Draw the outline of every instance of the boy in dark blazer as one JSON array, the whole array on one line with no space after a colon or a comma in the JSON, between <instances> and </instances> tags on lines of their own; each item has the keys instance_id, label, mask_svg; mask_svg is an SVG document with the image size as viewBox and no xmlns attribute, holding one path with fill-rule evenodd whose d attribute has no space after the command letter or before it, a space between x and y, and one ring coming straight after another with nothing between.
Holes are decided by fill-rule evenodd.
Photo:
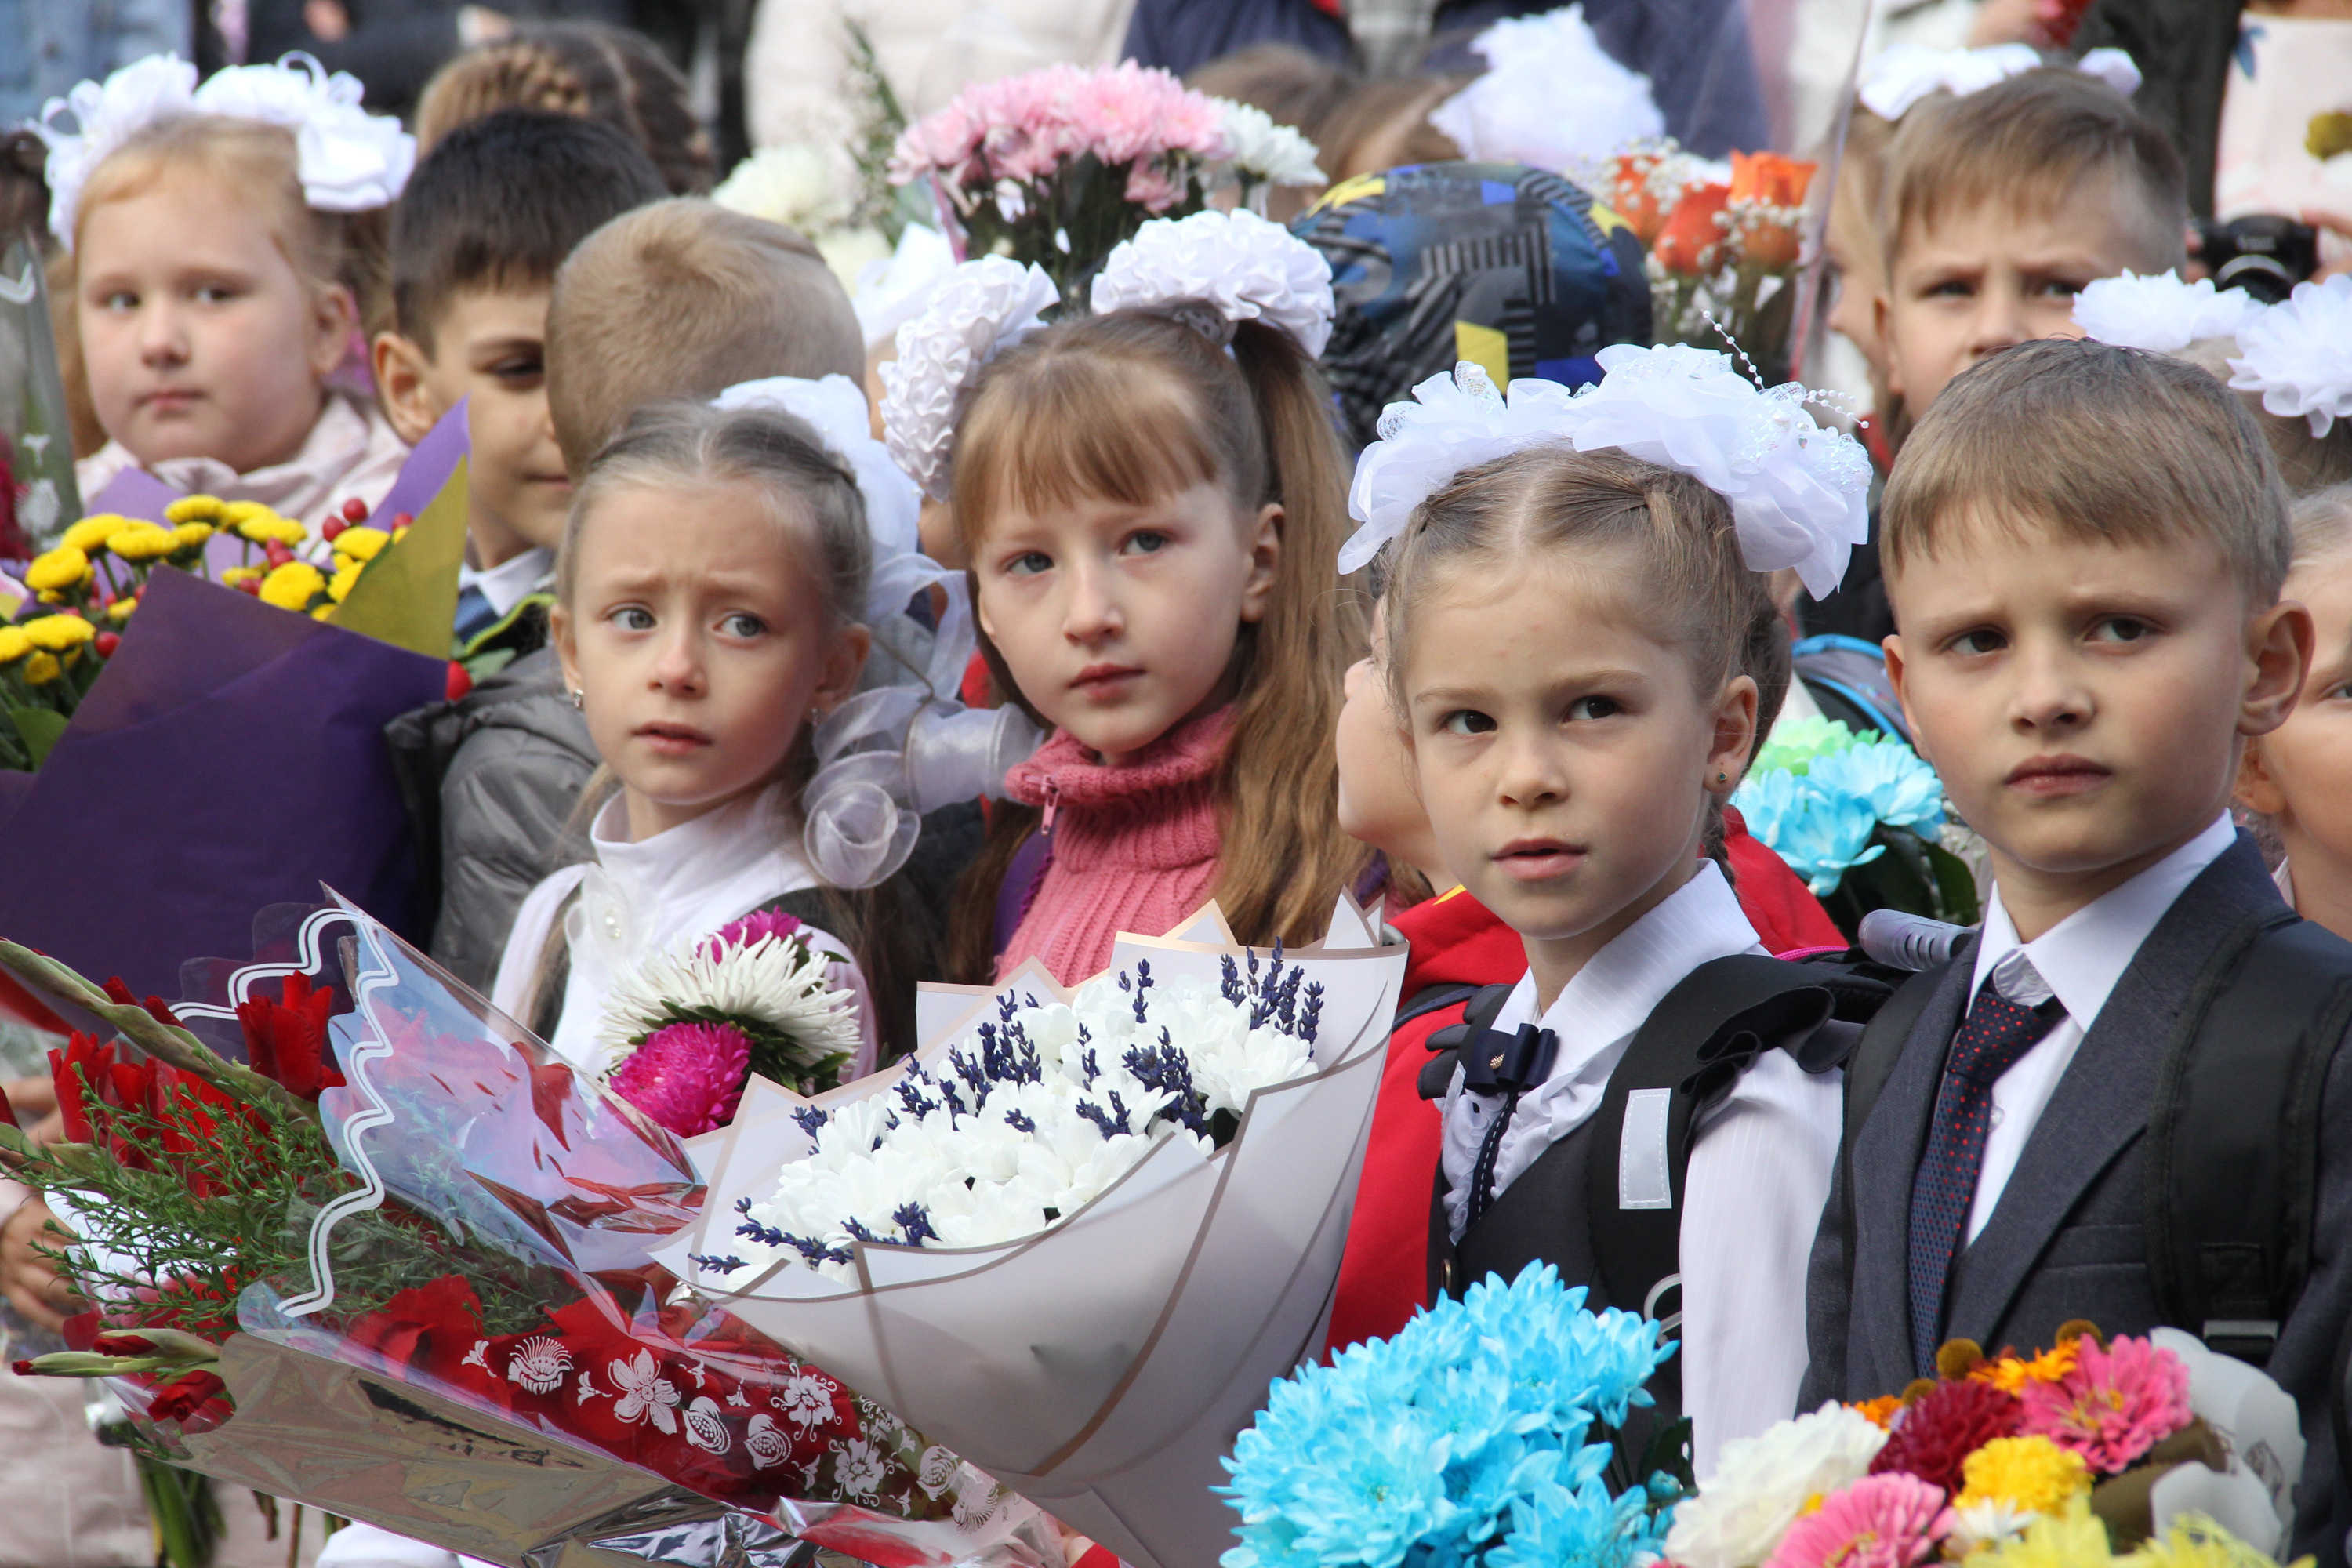
<instances>
[{"instance_id":1,"label":"boy in dark blazer","mask_svg":"<svg viewBox=\"0 0 2352 1568\"><path fill-rule=\"evenodd\" d=\"M2284 910L2258 854L2226 815L2243 740L2282 723L2298 693L2312 644L2308 612L2277 598L2292 550L2285 500L2262 435L2219 382L2183 362L2084 342L2041 341L1990 353L1953 381L1907 443L1885 500L1884 556L1898 633L1885 641L1891 679L1959 816L1987 842L1995 879L1981 934L1941 975L1848 1147L1811 1258L1806 1405L1900 1392L1950 1337L2029 1351L2048 1346L2068 1319L2140 1335L2161 1321L2147 1269L2146 1133L2160 1062L2205 963L2249 916ZM2308 1281L2280 1329L2266 1368L2298 1402L2308 1446L2293 1549L2340 1565L2352 1517L2328 1418L2328 1386L2352 1300L2352 1055L2334 1040L2320 1087L2316 1198Z\"/></svg>"}]
</instances>

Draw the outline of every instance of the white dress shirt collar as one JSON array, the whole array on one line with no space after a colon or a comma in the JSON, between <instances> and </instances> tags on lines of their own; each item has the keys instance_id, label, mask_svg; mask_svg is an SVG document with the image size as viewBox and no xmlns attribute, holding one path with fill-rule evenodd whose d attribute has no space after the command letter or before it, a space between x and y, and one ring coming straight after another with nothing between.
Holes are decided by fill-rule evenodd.
<instances>
[{"instance_id":1,"label":"white dress shirt collar","mask_svg":"<svg viewBox=\"0 0 2352 1568\"><path fill-rule=\"evenodd\" d=\"M1969 995L1972 1000L2001 961L2020 949L2075 1024L2087 1032L2147 936L2185 889L2234 842L2235 829L2225 813L2169 855L2072 914L2030 942L2021 941L1995 885L1976 952Z\"/></svg>"},{"instance_id":2,"label":"white dress shirt collar","mask_svg":"<svg viewBox=\"0 0 2352 1568\"><path fill-rule=\"evenodd\" d=\"M551 573L554 552L544 547L534 547L494 567L480 570L462 565L459 574L459 592L469 586L479 590L496 616L502 618Z\"/></svg>"}]
</instances>

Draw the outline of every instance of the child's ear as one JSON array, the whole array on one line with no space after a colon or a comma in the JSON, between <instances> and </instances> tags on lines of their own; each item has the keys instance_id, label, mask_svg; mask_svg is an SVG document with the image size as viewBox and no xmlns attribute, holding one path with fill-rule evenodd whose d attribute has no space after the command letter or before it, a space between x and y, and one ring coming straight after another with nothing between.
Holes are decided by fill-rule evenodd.
<instances>
[{"instance_id":1,"label":"child's ear","mask_svg":"<svg viewBox=\"0 0 2352 1568\"><path fill-rule=\"evenodd\" d=\"M857 683L872 645L871 630L860 624L845 627L828 650L819 684L812 695L814 705L829 712L833 708L856 694Z\"/></svg>"},{"instance_id":2,"label":"child's ear","mask_svg":"<svg viewBox=\"0 0 2352 1568\"><path fill-rule=\"evenodd\" d=\"M1757 730L1759 690L1755 679L1744 674L1735 677L1725 688L1713 714L1714 731L1702 784L1706 792L1726 799L1738 787L1750 763Z\"/></svg>"},{"instance_id":3,"label":"child's ear","mask_svg":"<svg viewBox=\"0 0 2352 1568\"><path fill-rule=\"evenodd\" d=\"M1900 359L1894 352L1891 321L1891 300L1884 289L1874 292L1872 306L1874 332L1879 354L1885 363L1885 378L1890 397L1901 397L1905 393L1900 370Z\"/></svg>"},{"instance_id":4,"label":"child's ear","mask_svg":"<svg viewBox=\"0 0 2352 1568\"><path fill-rule=\"evenodd\" d=\"M556 652L562 671L563 687L567 694L583 689L577 662L576 629L572 614L566 605L559 602L548 610L550 640Z\"/></svg>"},{"instance_id":5,"label":"child's ear","mask_svg":"<svg viewBox=\"0 0 2352 1568\"><path fill-rule=\"evenodd\" d=\"M1241 619L1244 624L1254 624L1263 619L1275 585L1282 548L1281 526L1285 514L1282 505L1269 502L1259 510L1255 536L1247 542L1250 560L1249 574L1244 583L1241 605Z\"/></svg>"},{"instance_id":6,"label":"child's ear","mask_svg":"<svg viewBox=\"0 0 2352 1568\"><path fill-rule=\"evenodd\" d=\"M1909 705L1906 685L1906 657L1902 638L1898 633L1883 638L1882 648L1888 679L1903 712L1904 721L1911 734L1913 749L1921 759L1932 763L1916 716Z\"/></svg>"},{"instance_id":7,"label":"child's ear","mask_svg":"<svg viewBox=\"0 0 2352 1568\"><path fill-rule=\"evenodd\" d=\"M431 360L422 347L396 331L378 332L372 345L371 359L380 403L389 422L404 442L414 447L428 433L445 412L426 383Z\"/></svg>"},{"instance_id":8,"label":"child's ear","mask_svg":"<svg viewBox=\"0 0 2352 1568\"><path fill-rule=\"evenodd\" d=\"M2256 738L2248 742L2242 752L2233 798L2238 805L2266 816L2277 816L2286 809L2286 799L2283 790L2271 774L2264 756L2263 740Z\"/></svg>"},{"instance_id":9,"label":"child's ear","mask_svg":"<svg viewBox=\"0 0 2352 1568\"><path fill-rule=\"evenodd\" d=\"M2266 734L2285 721L2294 707L2312 658L2315 638L2313 618L2305 606L2294 601L2282 601L2251 619L2246 631L2250 672L2238 725L2239 733L2250 737Z\"/></svg>"},{"instance_id":10,"label":"child's ear","mask_svg":"<svg viewBox=\"0 0 2352 1568\"><path fill-rule=\"evenodd\" d=\"M310 356L314 376L322 381L342 363L358 324L358 314L354 298L350 288L338 284L314 292L312 310L312 339Z\"/></svg>"}]
</instances>

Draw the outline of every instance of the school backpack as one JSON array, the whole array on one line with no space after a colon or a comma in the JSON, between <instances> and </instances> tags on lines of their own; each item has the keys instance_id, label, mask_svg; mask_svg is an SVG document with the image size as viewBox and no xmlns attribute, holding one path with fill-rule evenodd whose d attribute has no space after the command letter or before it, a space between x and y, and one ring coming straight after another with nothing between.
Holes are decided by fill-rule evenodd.
<instances>
[{"instance_id":1,"label":"school backpack","mask_svg":"<svg viewBox=\"0 0 2352 1568\"><path fill-rule=\"evenodd\" d=\"M1837 634L1824 634L1801 638L1791 645L1792 675L1804 686L1825 718L1843 722L1857 733L1874 730L1908 745L1911 738L1879 647L1861 638Z\"/></svg>"}]
</instances>

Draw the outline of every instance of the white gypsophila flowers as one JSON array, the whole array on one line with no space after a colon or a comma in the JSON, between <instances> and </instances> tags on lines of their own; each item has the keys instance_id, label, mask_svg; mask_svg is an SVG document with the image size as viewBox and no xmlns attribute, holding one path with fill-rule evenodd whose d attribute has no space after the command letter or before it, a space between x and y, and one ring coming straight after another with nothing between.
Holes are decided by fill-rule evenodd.
<instances>
[{"instance_id":1,"label":"white gypsophila flowers","mask_svg":"<svg viewBox=\"0 0 2352 1568\"><path fill-rule=\"evenodd\" d=\"M1231 164L1248 177L1277 185L1312 185L1323 184L1325 177L1318 163L1318 148L1297 129L1275 121L1267 112L1253 105L1216 99L1223 116L1223 133Z\"/></svg>"},{"instance_id":2,"label":"white gypsophila flowers","mask_svg":"<svg viewBox=\"0 0 2352 1568\"><path fill-rule=\"evenodd\" d=\"M1189 980L1155 984L1148 965L1087 983L1067 1005L1000 1002L997 1020L982 1026L977 1053L956 1048L929 1068L915 1063L894 1088L824 1112L812 1107L796 1114L816 1142L813 1153L782 1167L775 1193L761 1202L744 1198L731 1256L697 1259L719 1273L787 1260L849 1279L856 1242L972 1247L1034 1236L1079 1210L1168 1138L1191 1137L1204 1156L1256 1090L1311 1073L1321 994L1277 955L1262 977L1254 955L1246 981L1229 959L1221 988Z\"/></svg>"},{"instance_id":3,"label":"white gypsophila flowers","mask_svg":"<svg viewBox=\"0 0 2352 1568\"><path fill-rule=\"evenodd\" d=\"M605 1053L598 1070L611 1072L650 1034L685 1017L724 1017L756 1022L793 1041L814 1060L853 1056L861 1045L860 1019L853 995L829 986L826 968L841 959L792 935L769 934L737 945L701 937L672 952L656 953L622 973L613 988L595 1038Z\"/></svg>"},{"instance_id":4,"label":"white gypsophila flowers","mask_svg":"<svg viewBox=\"0 0 2352 1568\"><path fill-rule=\"evenodd\" d=\"M2173 271L2142 277L2126 269L2117 277L2095 280L2079 293L2072 314L2089 338L2108 344L2172 354L2204 338L2233 337L2266 307L2240 288L2218 291L2210 278L2187 284Z\"/></svg>"}]
</instances>

